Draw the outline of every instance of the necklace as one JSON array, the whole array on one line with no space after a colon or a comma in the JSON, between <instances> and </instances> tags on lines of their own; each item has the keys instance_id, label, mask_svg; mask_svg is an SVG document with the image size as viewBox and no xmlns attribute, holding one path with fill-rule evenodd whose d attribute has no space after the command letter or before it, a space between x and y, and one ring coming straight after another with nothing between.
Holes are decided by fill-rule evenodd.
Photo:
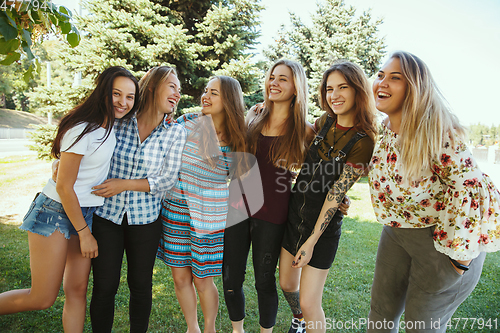
<instances>
[{"instance_id":1,"label":"necklace","mask_svg":"<svg viewBox=\"0 0 500 333\"><path fill-rule=\"evenodd\" d=\"M336 144L342 138L354 127L351 127L346 131L336 140L335 140L337 125L337 121L335 121L334 128L334 141L333 145L329 148L327 155L328 158L330 158Z\"/></svg>"}]
</instances>

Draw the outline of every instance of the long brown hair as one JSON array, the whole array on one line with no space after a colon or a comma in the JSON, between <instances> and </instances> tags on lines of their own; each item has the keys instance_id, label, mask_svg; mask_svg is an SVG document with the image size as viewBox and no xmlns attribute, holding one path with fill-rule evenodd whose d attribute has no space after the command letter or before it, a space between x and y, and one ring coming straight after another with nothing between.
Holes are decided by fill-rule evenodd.
<instances>
[{"instance_id":1,"label":"long brown hair","mask_svg":"<svg viewBox=\"0 0 500 333\"><path fill-rule=\"evenodd\" d=\"M140 103L138 109L137 116L144 113L149 112L149 110L157 110L157 90L161 85L168 77L172 73L177 76L177 72L174 68L167 66L158 66L152 68L143 76L139 82L140 89L139 96ZM174 112L169 116L173 116Z\"/></svg>"},{"instance_id":2,"label":"long brown hair","mask_svg":"<svg viewBox=\"0 0 500 333\"><path fill-rule=\"evenodd\" d=\"M377 130L375 119L375 110L373 94L366 76L361 68L357 64L343 60L336 62L328 69L324 73L319 89L319 100L321 108L332 116L336 120L337 116L330 107L327 101L326 87L328 78L333 72L337 71L343 75L346 80L348 85L352 87L355 91L355 102L353 107L354 117L354 130L365 132L374 142L378 131Z\"/></svg>"},{"instance_id":3,"label":"long brown hair","mask_svg":"<svg viewBox=\"0 0 500 333\"><path fill-rule=\"evenodd\" d=\"M103 140L109 136L115 121L115 116L113 104L113 85L115 78L122 76L128 78L134 82L135 88L135 95L134 104L132 108L121 120L129 118L136 112L139 102L138 94L139 88L137 79L125 68L118 66L114 66L106 69L96 78L96 88L85 101L70 111L62 119L59 125L57 134L54 140L51 152L51 156L57 159L60 158L61 141L64 135L68 130L81 123L88 123L83 131L72 144L70 148L83 138L83 136L95 130L104 125L106 132Z\"/></svg>"},{"instance_id":4,"label":"long brown hair","mask_svg":"<svg viewBox=\"0 0 500 333\"><path fill-rule=\"evenodd\" d=\"M219 79L221 90L221 99L224 107L226 118L224 132L229 140L229 145L234 152L246 152L246 140L245 136L246 130L245 119L245 107L242 89L239 82L235 79L227 76L215 76L210 80Z\"/></svg>"},{"instance_id":5,"label":"long brown hair","mask_svg":"<svg viewBox=\"0 0 500 333\"><path fill-rule=\"evenodd\" d=\"M244 119L245 115L245 107L242 90L240 84L236 79L226 76L215 76L210 78L209 82L215 80L219 80L220 86L220 95L224 111L225 119L222 130L223 134L227 141L232 152L246 152L246 141L245 134L247 130ZM217 160L213 156L209 156L211 152L215 151L217 144L212 135L207 130L207 123L200 118L196 128L191 135L197 137L200 147L200 155L214 168ZM238 174L242 174L247 170L242 170L246 167L246 160L241 160L242 155L232 154L238 157L238 161L233 161L232 166L233 170L238 169Z\"/></svg>"},{"instance_id":6,"label":"long brown hair","mask_svg":"<svg viewBox=\"0 0 500 333\"><path fill-rule=\"evenodd\" d=\"M270 120L270 112L272 111L274 104L269 98L269 91L270 77L277 66L282 65L289 67L292 71L296 94L290 106L291 110L291 116L284 122L281 132L281 136L274 141L270 153L270 157L274 165L280 166L289 170L295 169L302 164L307 148L306 134L308 102L308 88L306 75L302 65L294 61L285 59L281 59L274 64L268 71L266 75L264 92L265 108L258 117L250 124L247 136L249 153L255 154L256 152L260 133Z\"/></svg>"}]
</instances>

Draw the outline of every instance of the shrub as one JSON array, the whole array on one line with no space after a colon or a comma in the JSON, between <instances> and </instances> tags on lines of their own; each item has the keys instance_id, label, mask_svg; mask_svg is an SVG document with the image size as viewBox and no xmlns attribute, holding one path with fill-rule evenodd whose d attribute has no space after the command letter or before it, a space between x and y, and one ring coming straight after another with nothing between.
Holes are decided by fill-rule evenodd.
<instances>
[{"instance_id":1,"label":"shrub","mask_svg":"<svg viewBox=\"0 0 500 333\"><path fill-rule=\"evenodd\" d=\"M47 124L42 125L35 125L34 127L36 130L30 133L30 138L35 144L29 146L30 150L37 152L37 159L48 160L52 158L50 154L51 152L53 142L57 133L58 125Z\"/></svg>"}]
</instances>

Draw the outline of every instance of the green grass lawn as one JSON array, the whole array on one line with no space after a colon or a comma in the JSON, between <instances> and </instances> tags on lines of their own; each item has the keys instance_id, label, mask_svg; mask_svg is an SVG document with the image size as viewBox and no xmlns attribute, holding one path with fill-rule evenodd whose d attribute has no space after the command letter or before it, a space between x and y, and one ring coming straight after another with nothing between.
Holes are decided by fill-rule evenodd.
<instances>
[{"instance_id":1,"label":"green grass lawn","mask_svg":"<svg viewBox=\"0 0 500 333\"><path fill-rule=\"evenodd\" d=\"M323 306L327 317L331 321L358 322L360 318L366 318L369 310L370 292L373 275L377 245L382 226L376 223L369 199L367 181L363 179L361 183L355 185L349 194L352 199L352 206L348 216L344 221L341 241L337 256L324 289ZM499 293L500 271L500 252L487 255L481 280L472 294L459 308L455 314L454 318L490 318L497 321L497 329L487 330L471 329L470 324L465 328L451 329L447 332L500 332L500 297ZM26 233L1 218L7 212L0 212L0 292L16 288L28 288L30 284L29 253ZM154 268L153 303L149 332L186 332L186 326L176 298L169 268L158 260ZM61 290L58 299L50 309L4 316L0 316L0 332L62 332L61 318L64 295ZM254 287L253 270L249 263L245 285L247 315L245 322L246 332L259 332L257 298ZM116 301L114 332L128 332L128 290L126 286L126 273L123 269L121 284ZM219 313L216 326L219 332L231 332L231 326L224 303L221 278L215 279L220 295ZM279 291L280 305L275 332L287 332L291 317L286 301ZM365 332L365 327L355 329L339 329L331 330L337 332ZM88 315L84 332L91 332ZM199 323L203 323L201 311L199 308ZM5 193L4 188L0 186L0 193ZM91 286L87 297L90 301ZM91 276L89 286L93 285Z\"/></svg>"}]
</instances>

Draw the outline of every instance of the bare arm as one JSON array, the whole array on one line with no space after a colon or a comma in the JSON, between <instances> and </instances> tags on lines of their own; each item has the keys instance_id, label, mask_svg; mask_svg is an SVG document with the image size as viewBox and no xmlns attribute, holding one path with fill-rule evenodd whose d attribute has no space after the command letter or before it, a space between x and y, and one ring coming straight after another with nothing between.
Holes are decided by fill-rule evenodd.
<instances>
[{"instance_id":1,"label":"bare arm","mask_svg":"<svg viewBox=\"0 0 500 333\"><path fill-rule=\"evenodd\" d=\"M359 179L365 170L361 169L355 168L350 165L346 164L340 177L333 185L326 197L322 208L314 229L309 237L299 250L294 258L293 267L299 268L307 265L311 258L313 253L314 247L319 238L326 229L342 203L347 192L358 179Z\"/></svg>"},{"instance_id":2,"label":"bare arm","mask_svg":"<svg viewBox=\"0 0 500 333\"><path fill-rule=\"evenodd\" d=\"M245 120L246 125L248 126L254 118L258 116L262 111L264 107L265 104L264 103L261 103L254 105L247 113Z\"/></svg>"},{"instance_id":3,"label":"bare arm","mask_svg":"<svg viewBox=\"0 0 500 333\"><path fill-rule=\"evenodd\" d=\"M93 187L94 191L91 193L98 196L105 197L110 197L120 193L124 191L129 191L150 192L150 188L149 183L147 179L118 179L114 178L112 179L107 179L102 183Z\"/></svg>"},{"instance_id":4,"label":"bare arm","mask_svg":"<svg viewBox=\"0 0 500 333\"><path fill-rule=\"evenodd\" d=\"M94 258L98 256L98 246L96 241L87 225L85 220L82 214L80 205L74 189L74 185L76 181L81 160L83 156L78 154L62 152L61 155L60 161L57 167L58 170L57 175L56 190L60 197L65 212L76 230L79 231L80 246L83 257L90 258Z\"/></svg>"}]
</instances>

